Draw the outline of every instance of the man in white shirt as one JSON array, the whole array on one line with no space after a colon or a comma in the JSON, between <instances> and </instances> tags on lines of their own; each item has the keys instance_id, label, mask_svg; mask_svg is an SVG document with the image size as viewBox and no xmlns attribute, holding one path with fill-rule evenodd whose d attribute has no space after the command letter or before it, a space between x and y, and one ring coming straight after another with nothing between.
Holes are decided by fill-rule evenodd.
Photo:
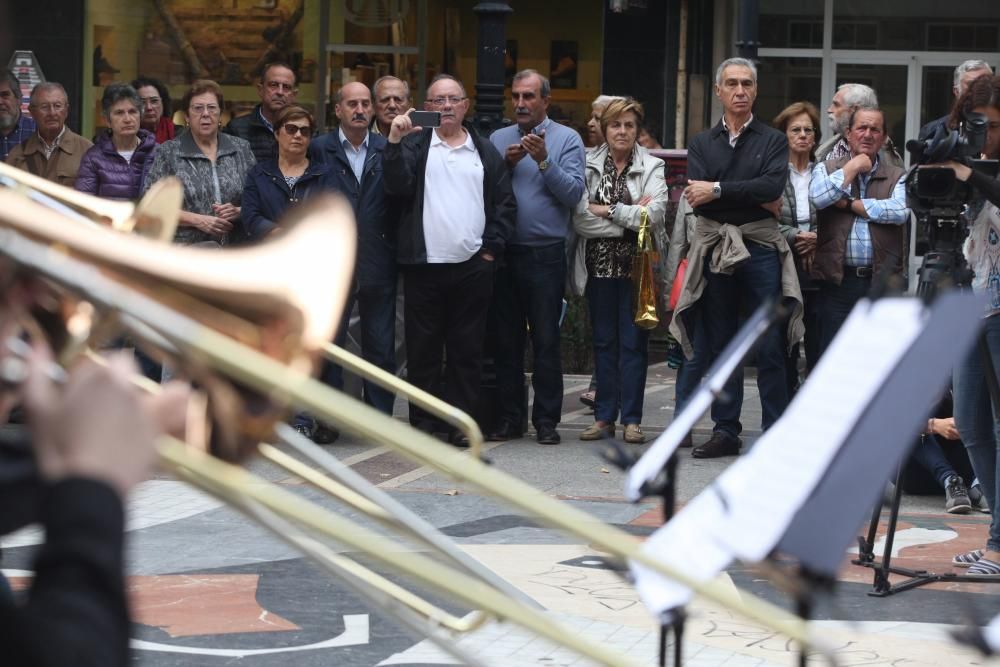
<instances>
[{"instance_id":1,"label":"man in white shirt","mask_svg":"<svg viewBox=\"0 0 1000 667\"><path fill-rule=\"evenodd\" d=\"M470 414L474 411L479 393L487 312L492 294L496 260L501 256L514 227L516 207L507 167L493 144L462 123L470 105L461 82L448 75L438 75L427 89L425 109L440 112L440 128L415 127L408 112L393 119L383 157L386 194L400 198L402 210L397 235L397 259L404 276L404 316L409 381ZM410 423L429 432L439 427L430 415L410 404ZM463 435L453 431L450 441L459 446L468 444Z\"/></svg>"}]
</instances>

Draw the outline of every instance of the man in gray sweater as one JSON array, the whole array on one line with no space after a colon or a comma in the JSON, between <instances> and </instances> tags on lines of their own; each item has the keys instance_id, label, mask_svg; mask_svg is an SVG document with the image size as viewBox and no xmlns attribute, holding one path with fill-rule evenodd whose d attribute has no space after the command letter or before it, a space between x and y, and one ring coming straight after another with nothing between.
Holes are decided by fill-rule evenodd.
<instances>
[{"instance_id":1,"label":"man in gray sweater","mask_svg":"<svg viewBox=\"0 0 1000 667\"><path fill-rule=\"evenodd\" d=\"M488 438L497 442L522 436L524 398L524 355L527 329L532 337L534 402L531 417L539 444L558 444L561 440L555 426L560 422L563 390L560 350L559 325L566 274L566 238L570 225L572 211L584 193L585 150L577 132L546 117L551 94L549 81L533 69L520 71L512 81L512 101L517 123L494 132L490 141L505 158L517 203L517 220L513 237L508 242L504 263L497 273L493 306L498 328L496 332L496 367L499 398L498 422Z\"/></svg>"}]
</instances>

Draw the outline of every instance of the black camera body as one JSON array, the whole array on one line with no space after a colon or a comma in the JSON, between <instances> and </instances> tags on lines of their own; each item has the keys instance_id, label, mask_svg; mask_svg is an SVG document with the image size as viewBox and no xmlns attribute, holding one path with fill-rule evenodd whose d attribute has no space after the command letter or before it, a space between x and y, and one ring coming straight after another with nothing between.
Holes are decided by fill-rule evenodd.
<instances>
[{"instance_id":1,"label":"black camera body","mask_svg":"<svg viewBox=\"0 0 1000 667\"><path fill-rule=\"evenodd\" d=\"M970 221L967 215L967 205L976 195L971 183L960 181L951 167L931 166L949 161L960 162L979 172L996 177L998 161L979 159L985 146L988 124L985 115L973 112L968 114L957 130L951 130L945 125L940 125L934 135L925 139L908 141L906 145L914 165L906 177L907 204L917 217L917 254L924 257L919 273L918 293L931 297L939 284L968 285L972 277L964 259L962 247L968 234Z\"/></svg>"}]
</instances>

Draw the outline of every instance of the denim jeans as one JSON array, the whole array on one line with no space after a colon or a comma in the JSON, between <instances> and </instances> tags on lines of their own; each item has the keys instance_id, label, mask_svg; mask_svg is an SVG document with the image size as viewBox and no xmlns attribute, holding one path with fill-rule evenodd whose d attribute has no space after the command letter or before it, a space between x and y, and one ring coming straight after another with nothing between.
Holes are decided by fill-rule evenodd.
<instances>
[{"instance_id":1,"label":"denim jeans","mask_svg":"<svg viewBox=\"0 0 1000 667\"><path fill-rule=\"evenodd\" d=\"M707 370L705 361L707 337L697 302L693 307L686 311L683 316L686 327L690 333L694 354L690 360L685 357L677 371L675 390L675 403L674 416L680 414L699 386Z\"/></svg>"},{"instance_id":2,"label":"denim jeans","mask_svg":"<svg viewBox=\"0 0 1000 667\"><path fill-rule=\"evenodd\" d=\"M872 282L871 278L860 278L845 268L845 273L840 286L825 281L820 287L820 311L819 318L820 336L819 355L824 353L856 304L870 292Z\"/></svg>"},{"instance_id":3,"label":"denim jeans","mask_svg":"<svg viewBox=\"0 0 1000 667\"><path fill-rule=\"evenodd\" d=\"M714 274L705 266L706 287L700 301L708 345L708 358L705 366L709 368L737 332L741 306L752 312L767 298L778 299L781 295L781 267L776 250L748 241L746 245L750 258L737 267L732 275ZM766 430L781 416L789 401L785 372L785 335L783 327L776 325L769 328L757 348L757 382L762 408L762 429ZM729 400L718 400L713 403L711 414L715 429L737 437L742 429L741 422L743 373L736 371L725 385L724 391Z\"/></svg>"},{"instance_id":4,"label":"denim jeans","mask_svg":"<svg viewBox=\"0 0 1000 667\"><path fill-rule=\"evenodd\" d=\"M493 301L496 330L495 362L499 399L499 419L519 428L523 421L525 348L527 333L530 329L533 364L532 381L534 396L531 420L536 427L543 425L554 427L560 422L563 396L559 322L566 275L565 241L538 247L518 245L509 246L505 251L504 264L497 272Z\"/></svg>"},{"instance_id":5,"label":"denim jeans","mask_svg":"<svg viewBox=\"0 0 1000 667\"><path fill-rule=\"evenodd\" d=\"M1000 416L994 412L986 380L985 358L978 343L965 360L956 367L954 374L954 403L956 424L967 449L972 466L992 513L987 549L1000 551L1000 519L997 512L998 504L997 481L1000 474L997 451L1000 440ZM1000 366L1000 315L984 319L984 337L995 374Z\"/></svg>"},{"instance_id":6,"label":"denim jeans","mask_svg":"<svg viewBox=\"0 0 1000 667\"><path fill-rule=\"evenodd\" d=\"M586 289L592 327L592 340L595 352L595 371L597 382L597 391L595 403L595 420L613 424L619 415L619 404L622 424L641 424L648 362L648 331L635 326L632 305L632 283L630 279L600 278L590 277L587 282Z\"/></svg>"}]
</instances>

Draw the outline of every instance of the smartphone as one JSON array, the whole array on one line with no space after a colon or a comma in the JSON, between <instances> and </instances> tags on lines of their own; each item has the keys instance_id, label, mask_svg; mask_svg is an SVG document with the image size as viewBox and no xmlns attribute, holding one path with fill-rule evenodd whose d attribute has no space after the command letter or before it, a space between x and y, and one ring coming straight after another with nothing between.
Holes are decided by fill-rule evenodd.
<instances>
[{"instance_id":1,"label":"smartphone","mask_svg":"<svg viewBox=\"0 0 1000 667\"><path fill-rule=\"evenodd\" d=\"M441 112L433 111L414 111L409 115L413 126L419 126L424 128L431 127L440 127Z\"/></svg>"}]
</instances>

